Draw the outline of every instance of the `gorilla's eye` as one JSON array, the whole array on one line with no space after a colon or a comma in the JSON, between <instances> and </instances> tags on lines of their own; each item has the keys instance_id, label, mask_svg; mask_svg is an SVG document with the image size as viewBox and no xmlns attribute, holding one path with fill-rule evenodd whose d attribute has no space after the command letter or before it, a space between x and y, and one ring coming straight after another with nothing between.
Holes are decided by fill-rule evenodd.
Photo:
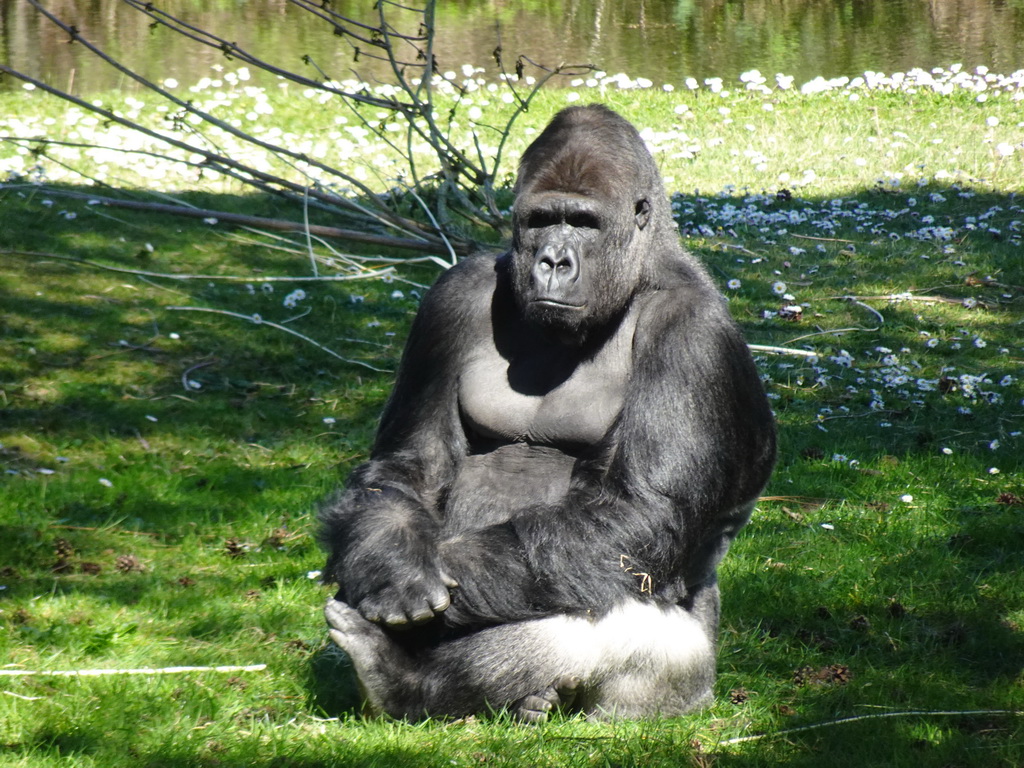
<instances>
[{"instance_id":1,"label":"gorilla's eye","mask_svg":"<svg viewBox=\"0 0 1024 768\"><path fill-rule=\"evenodd\" d=\"M597 217L592 213L581 211L569 213L566 217L566 223L575 229L600 229L600 223Z\"/></svg>"},{"instance_id":2,"label":"gorilla's eye","mask_svg":"<svg viewBox=\"0 0 1024 768\"><path fill-rule=\"evenodd\" d=\"M531 229L542 229L565 224L574 229L600 229L600 221L595 214L585 211L570 211L564 214L560 212L539 210L529 213L527 220L527 226Z\"/></svg>"},{"instance_id":3,"label":"gorilla's eye","mask_svg":"<svg viewBox=\"0 0 1024 768\"><path fill-rule=\"evenodd\" d=\"M531 229L542 229L554 226L558 226L562 220L560 215L554 212L548 211L533 211L528 215L527 226Z\"/></svg>"}]
</instances>

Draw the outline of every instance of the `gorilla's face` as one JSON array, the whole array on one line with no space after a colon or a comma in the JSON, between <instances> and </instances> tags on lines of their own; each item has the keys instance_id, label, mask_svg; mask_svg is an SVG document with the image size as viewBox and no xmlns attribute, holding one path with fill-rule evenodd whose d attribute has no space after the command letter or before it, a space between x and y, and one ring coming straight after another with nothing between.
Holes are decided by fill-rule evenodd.
<instances>
[{"instance_id":1,"label":"gorilla's face","mask_svg":"<svg viewBox=\"0 0 1024 768\"><path fill-rule=\"evenodd\" d=\"M577 344L621 315L641 285L645 253L650 250L648 225L652 219L651 186L657 184L656 194L663 194L657 177L649 178L653 162L636 132L626 121L609 123L607 114L591 108L561 114L525 152L520 169L513 217L512 280L517 302L527 321L554 332L564 342ZM594 117L599 117L601 129L595 136Z\"/></svg>"},{"instance_id":2,"label":"gorilla's face","mask_svg":"<svg viewBox=\"0 0 1024 768\"><path fill-rule=\"evenodd\" d=\"M513 262L514 283L520 308L531 323L556 331L563 338L583 337L589 331L608 323L626 307L638 285L641 262L635 250L634 234L644 227L643 215L623 226L608 202L568 192L554 191L529 196L516 210L516 252ZM646 200L637 204L638 210L647 211Z\"/></svg>"}]
</instances>

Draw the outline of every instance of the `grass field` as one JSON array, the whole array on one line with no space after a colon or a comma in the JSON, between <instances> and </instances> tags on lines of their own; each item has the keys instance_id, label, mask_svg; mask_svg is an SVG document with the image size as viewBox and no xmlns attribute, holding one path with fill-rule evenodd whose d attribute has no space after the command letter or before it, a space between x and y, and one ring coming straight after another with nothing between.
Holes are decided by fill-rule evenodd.
<instances>
[{"instance_id":1,"label":"grass field","mask_svg":"<svg viewBox=\"0 0 1024 768\"><path fill-rule=\"evenodd\" d=\"M322 561L311 516L317 504L365 455L417 300L437 267L412 264L367 277L339 244L315 246L320 272L353 280L300 282L312 273L306 240L97 205L64 192L119 194L301 221L303 210L180 165L110 149L147 149L121 130L34 91L0 95L0 134L99 144L107 150L66 147L39 158L24 141L0 145L0 315L0 765L23 766L915 766L1021 766L1024 752L1024 79L950 71L798 87L771 78L663 89L611 78L546 92L518 125L509 163L561 105L603 100L641 128L661 167L687 245L707 263L751 342L814 354L758 355L780 427L781 459L763 502L722 566L723 618L715 704L683 719L603 724L562 717L530 729L497 718L412 725L359 719L345 660L328 646L319 610L330 591L315 578ZM224 75L184 93L252 130L305 148L386 190L397 165L387 149L313 94L255 89ZM157 125L169 125L158 105L114 94L98 97L105 105ZM219 665L261 668L82 676L21 674ZM483 122L508 108L484 83L462 107Z\"/></svg>"}]
</instances>

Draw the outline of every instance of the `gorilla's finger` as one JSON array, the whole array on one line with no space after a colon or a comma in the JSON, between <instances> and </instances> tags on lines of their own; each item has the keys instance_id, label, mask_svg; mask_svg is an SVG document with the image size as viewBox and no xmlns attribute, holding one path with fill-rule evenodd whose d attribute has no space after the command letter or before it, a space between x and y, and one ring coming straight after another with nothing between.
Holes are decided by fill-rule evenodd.
<instances>
[{"instance_id":1,"label":"gorilla's finger","mask_svg":"<svg viewBox=\"0 0 1024 768\"><path fill-rule=\"evenodd\" d=\"M434 618L436 612L430 607L425 605L411 610L406 614L411 624L422 624Z\"/></svg>"},{"instance_id":2,"label":"gorilla's finger","mask_svg":"<svg viewBox=\"0 0 1024 768\"><path fill-rule=\"evenodd\" d=\"M447 590L442 590L434 593L430 596L429 601L430 609L435 613L439 613L444 611L451 605L451 599Z\"/></svg>"},{"instance_id":3,"label":"gorilla's finger","mask_svg":"<svg viewBox=\"0 0 1024 768\"><path fill-rule=\"evenodd\" d=\"M409 625L409 617L403 612L399 612L395 611L384 615L381 622L389 627L399 629Z\"/></svg>"}]
</instances>

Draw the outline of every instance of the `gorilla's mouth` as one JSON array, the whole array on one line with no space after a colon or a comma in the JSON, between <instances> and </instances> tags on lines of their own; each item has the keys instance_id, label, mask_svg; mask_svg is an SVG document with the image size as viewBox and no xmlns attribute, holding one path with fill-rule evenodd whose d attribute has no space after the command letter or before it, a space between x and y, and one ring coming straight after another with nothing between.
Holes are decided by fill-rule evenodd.
<instances>
[{"instance_id":1,"label":"gorilla's mouth","mask_svg":"<svg viewBox=\"0 0 1024 768\"><path fill-rule=\"evenodd\" d=\"M587 308L587 303L575 304L559 301L552 299L534 299L531 304L549 308L553 308L574 311L581 311Z\"/></svg>"}]
</instances>

